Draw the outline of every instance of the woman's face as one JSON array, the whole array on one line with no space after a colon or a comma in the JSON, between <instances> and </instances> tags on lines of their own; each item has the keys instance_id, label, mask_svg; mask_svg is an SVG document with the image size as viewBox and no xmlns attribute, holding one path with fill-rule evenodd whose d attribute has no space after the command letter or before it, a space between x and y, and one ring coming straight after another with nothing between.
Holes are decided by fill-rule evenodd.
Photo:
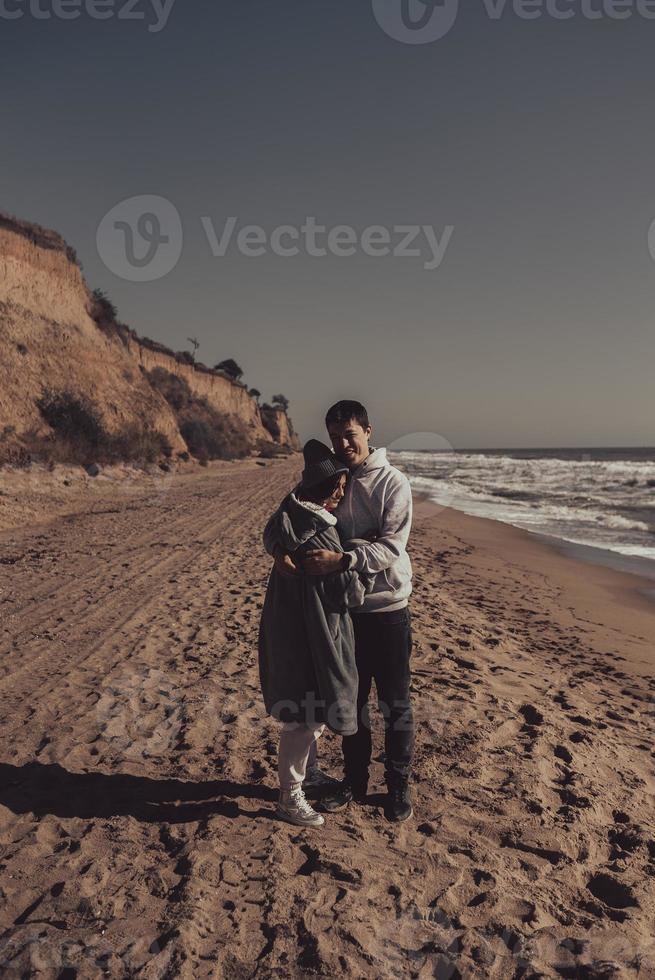
<instances>
[{"instance_id":1,"label":"woman's face","mask_svg":"<svg viewBox=\"0 0 655 980\"><path fill-rule=\"evenodd\" d=\"M336 510L344 495L347 478L345 472L339 475L339 481L332 495L323 502L323 505L325 509L331 512Z\"/></svg>"}]
</instances>

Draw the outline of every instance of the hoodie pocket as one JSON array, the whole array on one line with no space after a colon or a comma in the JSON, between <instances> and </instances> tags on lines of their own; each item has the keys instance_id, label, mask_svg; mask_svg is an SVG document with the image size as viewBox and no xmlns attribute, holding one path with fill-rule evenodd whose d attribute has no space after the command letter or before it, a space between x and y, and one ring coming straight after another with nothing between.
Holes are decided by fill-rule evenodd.
<instances>
[{"instance_id":1,"label":"hoodie pocket","mask_svg":"<svg viewBox=\"0 0 655 980\"><path fill-rule=\"evenodd\" d=\"M383 570L383 576L387 584L389 590L393 592L397 591L405 585L409 579L408 573L397 563Z\"/></svg>"}]
</instances>

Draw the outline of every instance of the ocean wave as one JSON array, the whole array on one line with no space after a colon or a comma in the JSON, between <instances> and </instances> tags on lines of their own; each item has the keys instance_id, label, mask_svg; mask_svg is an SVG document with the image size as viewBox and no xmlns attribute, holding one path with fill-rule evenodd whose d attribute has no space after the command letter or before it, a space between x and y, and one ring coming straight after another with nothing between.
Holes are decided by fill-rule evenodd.
<instances>
[{"instance_id":1,"label":"ocean wave","mask_svg":"<svg viewBox=\"0 0 655 980\"><path fill-rule=\"evenodd\" d=\"M400 463L415 488L425 493L437 503L573 542L616 551L628 555L655 557L653 538L655 531L655 449L650 456L644 450L639 459L619 458L620 450L611 450L612 458L589 458L587 452L577 458L498 453L428 453L406 452L391 455L392 460Z\"/></svg>"},{"instance_id":2,"label":"ocean wave","mask_svg":"<svg viewBox=\"0 0 655 980\"><path fill-rule=\"evenodd\" d=\"M516 490L499 488L489 491L492 496L495 497L520 501L537 501L542 499L541 495L534 491Z\"/></svg>"},{"instance_id":3,"label":"ocean wave","mask_svg":"<svg viewBox=\"0 0 655 980\"><path fill-rule=\"evenodd\" d=\"M596 514L595 521L605 527L613 529L642 531L648 533L652 532L650 526L644 522L628 519L619 515L603 514Z\"/></svg>"}]
</instances>

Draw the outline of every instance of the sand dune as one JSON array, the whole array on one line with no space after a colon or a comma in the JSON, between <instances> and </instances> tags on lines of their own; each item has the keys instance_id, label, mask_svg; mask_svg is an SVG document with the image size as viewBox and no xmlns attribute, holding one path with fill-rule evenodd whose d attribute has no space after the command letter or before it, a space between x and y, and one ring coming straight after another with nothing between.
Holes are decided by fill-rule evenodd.
<instances>
[{"instance_id":1,"label":"sand dune","mask_svg":"<svg viewBox=\"0 0 655 980\"><path fill-rule=\"evenodd\" d=\"M262 713L256 665L256 635L269 564L259 541L264 519L291 484L297 461L245 462L171 478L166 485L79 491L78 504L51 522L0 534L0 692L3 728L0 768L0 972L7 976L188 978L205 977L655 977L655 820L653 816L654 616L628 578L559 557L521 532L454 514L419 508L411 549L416 571L414 600L414 700L419 721L414 820L394 828L381 815L380 725L376 728L374 783L368 805L331 816L321 831L302 831L274 820L276 724ZM339 740L326 736L321 748L324 764L338 774Z\"/></svg>"}]
</instances>

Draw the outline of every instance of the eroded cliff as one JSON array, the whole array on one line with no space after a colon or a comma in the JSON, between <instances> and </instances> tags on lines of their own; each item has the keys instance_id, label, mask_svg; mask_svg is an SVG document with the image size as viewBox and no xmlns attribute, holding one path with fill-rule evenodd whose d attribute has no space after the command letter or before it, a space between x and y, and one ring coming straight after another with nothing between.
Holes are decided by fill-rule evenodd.
<instances>
[{"instance_id":1,"label":"eroded cliff","mask_svg":"<svg viewBox=\"0 0 655 980\"><path fill-rule=\"evenodd\" d=\"M83 409L93 416L97 431L105 433L116 454L136 438L168 456L193 451L181 430L180 414L158 386L152 383L153 372L179 379L187 394L187 434L194 428L188 421L193 406L201 406L204 428L214 425L222 431L239 430L239 446L254 451L268 443L296 450L299 442L284 411L263 419L259 406L244 386L219 373L184 362L184 356L146 340L124 325L99 321L97 302L87 287L73 251L57 233L0 214L0 449L5 449L4 461L11 460L10 447L27 446L38 457L39 447L52 445L54 420L62 416L62 396L78 406L63 419L70 430Z\"/></svg>"}]
</instances>

